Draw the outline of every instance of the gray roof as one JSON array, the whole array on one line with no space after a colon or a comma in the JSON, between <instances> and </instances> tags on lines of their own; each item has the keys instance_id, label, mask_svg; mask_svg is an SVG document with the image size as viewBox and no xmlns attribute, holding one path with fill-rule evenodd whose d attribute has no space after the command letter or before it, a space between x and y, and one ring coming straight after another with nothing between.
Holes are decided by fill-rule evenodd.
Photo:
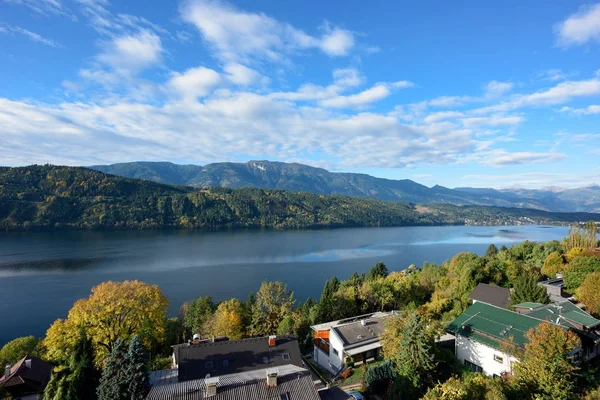
<instances>
[{"instance_id":1,"label":"gray roof","mask_svg":"<svg viewBox=\"0 0 600 400\"><path fill-rule=\"evenodd\" d=\"M210 397L206 397L206 387L204 379L200 379L168 385L153 387L147 397L148 400L202 400L206 399L217 400L281 400L281 395L287 393L291 400L319 400L310 372L305 369L292 365L285 365L278 368L277 386L268 388L266 384L266 369L220 376L217 386L217 395Z\"/></svg>"},{"instance_id":2,"label":"gray roof","mask_svg":"<svg viewBox=\"0 0 600 400\"><path fill-rule=\"evenodd\" d=\"M510 291L509 289L491 285L483 283L479 283L469 296L470 299L478 301L498 307L503 308L507 308L509 304L510 296Z\"/></svg>"},{"instance_id":3,"label":"gray roof","mask_svg":"<svg viewBox=\"0 0 600 400\"><path fill-rule=\"evenodd\" d=\"M212 376L217 376L280 366L290 364L301 367L302 361L296 337L278 336L276 340L276 346L268 347L268 337L252 338L232 341L208 342L197 344L184 344L172 346L179 369L178 380L182 382L188 380L203 378L208 374Z\"/></svg>"},{"instance_id":4,"label":"gray roof","mask_svg":"<svg viewBox=\"0 0 600 400\"><path fill-rule=\"evenodd\" d=\"M385 317L375 317L369 318L359 321L337 326L332 328L344 343L346 349L348 348L366 343L366 342L377 341L379 336L384 330L384 323L387 316ZM362 324L363 320L365 323L364 327Z\"/></svg>"}]
</instances>

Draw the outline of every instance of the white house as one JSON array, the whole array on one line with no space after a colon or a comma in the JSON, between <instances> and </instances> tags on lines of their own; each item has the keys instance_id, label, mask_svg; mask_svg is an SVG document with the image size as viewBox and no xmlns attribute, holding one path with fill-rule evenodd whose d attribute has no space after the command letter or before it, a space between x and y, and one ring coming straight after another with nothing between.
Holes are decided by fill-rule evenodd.
<instances>
[{"instance_id":1,"label":"white house","mask_svg":"<svg viewBox=\"0 0 600 400\"><path fill-rule=\"evenodd\" d=\"M311 326L314 332L314 348L313 359L321 366L334 374L338 373L344 366L347 360L351 360L356 366L374 360L378 357L380 346L379 335L384 331L384 320L393 315L399 315L394 311L386 313L382 312L363 315L341 320Z\"/></svg>"}]
</instances>

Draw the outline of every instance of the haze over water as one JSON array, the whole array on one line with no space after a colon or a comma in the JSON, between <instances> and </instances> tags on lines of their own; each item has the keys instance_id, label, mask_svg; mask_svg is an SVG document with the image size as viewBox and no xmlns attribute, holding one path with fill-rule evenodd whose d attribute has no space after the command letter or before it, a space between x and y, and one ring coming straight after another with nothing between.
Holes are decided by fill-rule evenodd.
<instances>
[{"instance_id":1,"label":"haze over water","mask_svg":"<svg viewBox=\"0 0 600 400\"><path fill-rule=\"evenodd\" d=\"M29 335L42 336L55 318L64 318L75 300L89 296L92 287L104 281L135 279L158 285L170 300L170 315L175 315L183 302L200 296L209 295L218 301L236 297L245 299L250 292L256 291L264 280L284 281L295 293L297 299L303 301L309 296L318 298L326 280L335 275L343 280L355 272L364 272L377 262L385 262L390 270L401 270L413 263L420 267L424 261L440 263L461 251L471 251L481 255L491 243L508 246L527 240L537 241L560 240L569 230L565 227L523 226L513 227L454 227L354 228L330 230L271 232L249 231L225 232L76 232L0 234L0 345L15 337Z\"/></svg>"}]
</instances>

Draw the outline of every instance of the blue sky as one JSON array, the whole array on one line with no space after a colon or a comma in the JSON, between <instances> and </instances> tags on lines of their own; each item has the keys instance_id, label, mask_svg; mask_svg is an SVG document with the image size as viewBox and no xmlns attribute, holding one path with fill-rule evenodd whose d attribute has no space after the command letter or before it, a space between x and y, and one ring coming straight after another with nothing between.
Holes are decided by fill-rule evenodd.
<instances>
[{"instance_id":1,"label":"blue sky","mask_svg":"<svg viewBox=\"0 0 600 400\"><path fill-rule=\"evenodd\" d=\"M577 187L600 182L600 3L531 1L482 2L310 1L242 0L238 1L44 0L0 0L0 164L13 166L40 163L87 165L144 160L202 164L213 162L264 159L304 163L337 171L362 172L391 179L412 179L427 185L495 187Z\"/></svg>"}]
</instances>

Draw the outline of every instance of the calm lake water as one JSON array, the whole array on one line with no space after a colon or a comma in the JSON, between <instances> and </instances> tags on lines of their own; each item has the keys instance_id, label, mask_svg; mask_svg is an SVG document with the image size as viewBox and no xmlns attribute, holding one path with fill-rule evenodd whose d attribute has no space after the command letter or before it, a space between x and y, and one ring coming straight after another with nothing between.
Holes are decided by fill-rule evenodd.
<instances>
[{"instance_id":1,"label":"calm lake water","mask_svg":"<svg viewBox=\"0 0 600 400\"><path fill-rule=\"evenodd\" d=\"M287 283L299 300L319 296L325 281L334 275L344 280L354 272L364 272L377 262L385 262L390 270L401 270L412 264L419 266L425 261L440 263L461 251L471 251L481 255L491 243L508 246L525 240L540 241L560 239L567 234L568 228L536 226L498 227L461 227L446 227L358 228L310 231L266 232L76 232L0 234L0 345L15 337L33 334L41 336L56 318L64 318L75 300L89 296L92 287L104 281L136 279L158 285L170 300L170 312L173 316L184 301L208 294L218 301L234 297L246 298L249 293L257 290L263 280L278 280Z\"/></svg>"}]
</instances>

